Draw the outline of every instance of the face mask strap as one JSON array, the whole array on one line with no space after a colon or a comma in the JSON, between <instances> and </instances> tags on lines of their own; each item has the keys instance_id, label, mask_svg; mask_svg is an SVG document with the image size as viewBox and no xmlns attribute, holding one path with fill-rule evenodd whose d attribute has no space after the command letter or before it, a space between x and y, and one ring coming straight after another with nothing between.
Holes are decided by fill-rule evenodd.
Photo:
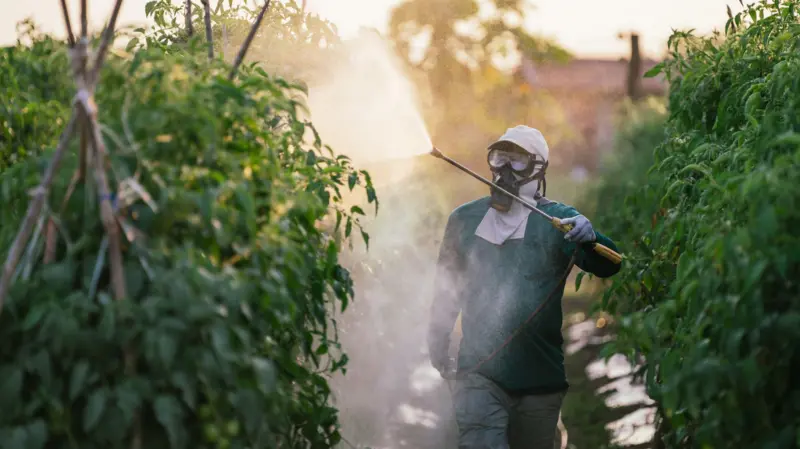
<instances>
[{"instance_id":1,"label":"face mask strap","mask_svg":"<svg viewBox=\"0 0 800 449\"><path fill-rule=\"evenodd\" d=\"M549 161L541 162L543 161L534 160L533 164L534 170L537 165L541 165L541 169L531 176L518 182L518 187L524 185L535 180L541 181L540 187L542 191L542 196L546 195L546 180L545 176L546 170L549 164Z\"/></svg>"}]
</instances>

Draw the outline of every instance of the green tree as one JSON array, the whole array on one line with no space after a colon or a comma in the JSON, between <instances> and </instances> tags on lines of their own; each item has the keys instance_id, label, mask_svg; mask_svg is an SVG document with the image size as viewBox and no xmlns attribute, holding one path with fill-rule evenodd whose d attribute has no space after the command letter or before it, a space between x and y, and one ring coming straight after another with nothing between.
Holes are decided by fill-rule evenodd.
<instances>
[{"instance_id":1,"label":"green tree","mask_svg":"<svg viewBox=\"0 0 800 449\"><path fill-rule=\"evenodd\" d=\"M515 55L521 55L534 61L566 59L569 55L565 50L550 40L530 34L522 25L528 12L522 0L496 0L480 3L474 0L440 0L432 2L424 0L406 0L393 9L390 19L390 34L401 55L406 58L412 68L425 73L438 108L445 109L440 120L441 125L433 134L455 136L459 127L475 121L475 106L481 104L485 98L475 92L474 82L493 76L499 60L509 58L513 68ZM486 109L478 106L483 114L487 113ZM497 95L496 89L490 94Z\"/></svg>"}]
</instances>

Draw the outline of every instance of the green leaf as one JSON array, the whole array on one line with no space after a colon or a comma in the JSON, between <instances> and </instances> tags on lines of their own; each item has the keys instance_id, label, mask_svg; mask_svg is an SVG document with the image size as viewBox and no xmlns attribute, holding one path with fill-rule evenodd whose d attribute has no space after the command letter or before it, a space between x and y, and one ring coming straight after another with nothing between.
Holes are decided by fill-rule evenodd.
<instances>
[{"instance_id":1,"label":"green leaf","mask_svg":"<svg viewBox=\"0 0 800 449\"><path fill-rule=\"evenodd\" d=\"M575 282L575 290L577 291L579 290L582 283L582 281L586 274L586 272L582 271L581 271L577 274Z\"/></svg>"},{"instance_id":2,"label":"green leaf","mask_svg":"<svg viewBox=\"0 0 800 449\"><path fill-rule=\"evenodd\" d=\"M45 388L49 388L52 377L52 371L49 351L42 350L38 352L28 360L28 369L37 375Z\"/></svg>"},{"instance_id":3,"label":"green leaf","mask_svg":"<svg viewBox=\"0 0 800 449\"><path fill-rule=\"evenodd\" d=\"M211 330L211 340L212 346L217 354L222 358L228 358L231 352L228 329L221 325L216 325Z\"/></svg>"},{"instance_id":4,"label":"green leaf","mask_svg":"<svg viewBox=\"0 0 800 449\"><path fill-rule=\"evenodd\" d=\"M142 398L133 381L128 380L117 387L115 394L117 407L121 413L126 426L132 426L137 411L142 403Z\"/></svg>"},{"instance_id":5,"label":"green leaf","mask_svg":"<svg viewBox=\"0 0 800 449\"><path fill-rule=\"evenodd\" d=\"M657 64L653 67L644 73L644 78L651 78L655 77L663 72L665 65L663 62Z\"/></svg>"},{"instance_id":6,"label":"green leaf","mask_svg":"<svg viewBox=\"0 0 800 449\"><path fill-rule=\"evenodd\" d=\"M750 271L745 281L742 293L748 293L755 286L757 282L761 277L768 265L768 260L760 260L754 264Z\"/></svg>"},{"instance_id":7,"label":"green leaf","mask_svg":"<svg viewBox=\"0 0 800 449\"><path fill-rule=\"evenodd\" d=\"M348 186L351 191L353 190L358 180L358 174L355 172L353 172L349 175L348 180Z\"/></svg>"},{"instance_id":8,"label":"green leaf","mask_svg":"<svg viewBox=\"0 0 800 449\"><path fill-rule=\"evenodd\" d=\"M116 328L116 318L114 310L114 307L106 305L102 307L102 317L100 322L98 325L98 330L101 334L102 338L108 341L112 340L114 336Z\"/></svg>"},{"instance_id":9,"label":"green leaf","mask_svg":"<svg viewBox=\"0 0 800 449\"><path fill-rule=\"evenodd\" d=\"M108 397L107 392L104 388L96 390L89 396L83 415L83 429L85 432L89 432L95 428L99 421L105 409Z\"/></svg>"},{"instance_id":10,"label":"green leaf","mask_svg":"<svg viewBox=\"0 0 800 449\"><path fill-rule=\"evenodd\" d=\"M268 394L274 391L277 377L276 374L275 369L271 361L263 358L255 357L257 358L253 358L252 362L259 388L263 393Z\"/></svg>"},{"instance_id":11,"label":"green leaf","mask_svg":"<svg viewBox=\"0 0 800 449\"><path fill-rule=\"evenodd\" d=\"M132 52L139 44L139 39L138 37L134 37L129 40L129 41L126 46L126 51L128 52Z\"/></svg>"},{"instance_id":12,"label":"green leaf","mask_svg":"<svg viewBox=\"0 0 800 449\"><path fill-rule=\"evenodd\" d=\"M177 372L172 374L171 379L172 385L181 390L183 400L190 410L194 410L197 406L197 399L195 391L192 385L192 382L187 374L183 372Z\"/></svg>"},{"instance_id":13,"label":"green leaf","mask_svg":"<svg viewBox=\"0 0 800 449\"><path fill-rule=\"evenodd\" d=\"M368 233L362 229L360 232L361 232L362 239L364 242L367 249L368 250L369 249L370 237Z\"/></svg>"},{"instance_id":14,"label":"green leaf","mask_svg":"<svg viewBox=\"0 0 800 449\"><path fill-rule=\"evenodd\" d=\"M0 380L0 402L4 407L12 405L16 406L19 402L21 395L23 383L23 372L20 366L4 366L0 372L1 375Z\"/></svg>"},{"instance_id":15,"label":"green leaf","mask_svg":"<svg viewBox=\"0 0 800 449\"><path fill-rule=\"evenodd\" d=\"M45 303L46 304L34 304L30 311L25 318L22 324L23 330L28 331L38 326L45 315L49 306Z\"/></svg>"},{"instance_id":16,"label":"green leaf","mask_svg":"<svg viewBox=\"0 0 800 449\"><path fill-rule=\"evenodd\" d=\"M178 341L166 332L160 332L157 338L158 352L160 361L166 369L170 369L172 367L178 351Z\"/></svg>"},{"instance_id":17,"label":"green leaf","mask_svg":"<svg viewBox=\"0 0 800 449\"><path fill-rule=\"evenodd\" d=\"M70 401L75 401L82 392L86 384L87 377L89 372L89 364L85 361L81 360L74 366L70 377L69 394Z\"/></svg>"},{"instance_id":18,"label":"green leaf","mask_svg":"<svg viewBox=\"0 0 800 449\"><path fill-rule=\"evenodd\" d=\"M355 205L351 207L350 212L354 214L365 215L365 214L361 207Z\"/></svg>"},{"instance_id":19,"label":"green leaf","mask_svg":"<svg viewBox=\"0 0 800 449\"><path fill-rule=\"evenodd\" d=\"M43 449L47 443L48 437L48 431L46 423L41 419L37 419L27 426L27 439L25 449Z\"/></svg>"},{"instance_id":20,"label":"green leaf","mask_svg":"<svg viewBox=\"0 0 800 449\"><path fill-rule=\"evenodd\" d=\"M163 426L167 433L169 440L171 449L181 449L187 446L188 439L186 430L183 426L183 419L184 413L179 403L174 397L162 395L155 399L153 407L157 421Z\"/></svg>"},{"instance_id":21,"label":"green leaf","mask_svg":"<svg viewBox=\"0 0 800 449\"><path fill-rule=\"evenodd\" d=\"M157 3L158 2L154 0L152 1L148 1L145 5L145 12L146 16L150 16L152 13Z\"/></svg>"},{"instance_id":22,"label":"green leaf","mask_svg":"<svg viewBox=\"0 0 800 449\"><path fill-rule=\"evenodd\" d=\"M27 440L27 434L25 428L21 427L17 427L12 430L10 438L5 443L3 447L10 449L28 449Z\"/></svg>"},{"instance_id":23,"label":"green leaf","mask_svg":"<svg viewBox=\"0 0 800 449\"><path fill-rule=\"evenodd\" d=\"M313 151L309 150L307 153L306 165L309 166L314 166L317 162L317 157L315 153Z\"/></svg>"},{"instance_id":24,"label":"green leaf","mask_svg":"<svg viewBox=\"0 0 800 449\"><path fill-rule=\"evenodd\" d=\"M142 267L137 263L126 264L124 272L125 284L129 297L134 298L138 297L144 289L146 275Z\"/></svg>"},{"instance_id":25,"label":"green leaf","mask_svg":"<svg viewBox=\"0 0 800 449\"><path fill-rule=\"evenodd\" d=\"M235 393L234 405L239 414L243 417L246 431L251 434L255 434L264 423L265 417L263 409L260 400L260 396L257 391L250 389L242 389Z\"/></svg>"}]
</instances>

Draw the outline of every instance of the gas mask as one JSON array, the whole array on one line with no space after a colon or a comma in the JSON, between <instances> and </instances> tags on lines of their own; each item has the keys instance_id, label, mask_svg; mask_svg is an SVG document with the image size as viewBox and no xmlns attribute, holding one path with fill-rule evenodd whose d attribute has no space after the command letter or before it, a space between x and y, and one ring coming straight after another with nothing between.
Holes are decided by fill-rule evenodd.
<instances>
[{"instance_id":1,"label":"gas mask","mask_svg":"<svg viewBox=\"0 0 800 449\"><path fill-rule=\"evenodd\" d=\"M500 187L513 194L519 196L520 188L529 183L537 180L541 181L542 194L544 195L546 191L545 171L549 163L538 159L532 154L527 152L513 143L507 142L499 142L490 148L487 158L493 177L492 181ZM501 212L508 212L514 199L491 186L491 206Z\"/></svg>"}]
</instances>

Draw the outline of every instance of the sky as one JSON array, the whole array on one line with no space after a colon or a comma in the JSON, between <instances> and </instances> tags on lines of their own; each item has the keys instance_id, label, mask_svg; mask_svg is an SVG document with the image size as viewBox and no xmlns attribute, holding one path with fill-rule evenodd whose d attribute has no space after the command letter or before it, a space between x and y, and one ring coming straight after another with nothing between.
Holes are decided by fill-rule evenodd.
<instances>
[{"instance_id":1,"label":"sky","mask_svg":"<svg viewBox=\"0 0 800 449\"><path fill-rule=\"evenodd\" d=\"M647 56L658 57L663 53L666 41L673 29L695 29L700 34L723 28L726 17L726 4L736 11L742 9L737 0L529 0L533 9L526 23L530 31L555 39L579 57L622 57L629 53L629 44L618 37L619 32L639 32L642 52ZM385 30L390 9L401 0L307 0L308 8L336 24L344 38L353 35L363 26ZM26 17L32 17L45 31L63 34L63 24L58 0L0 0L0 45L13 44L16 35L15 24ZM147 0L124 0L120 18L120 24L145 23L144 6ZM96 29L101 29L111 10L114 0L89 0L91 23ZM73 10L73 24L78 18L78 0L66 0Z\"/></svg>"}]
</instances>

